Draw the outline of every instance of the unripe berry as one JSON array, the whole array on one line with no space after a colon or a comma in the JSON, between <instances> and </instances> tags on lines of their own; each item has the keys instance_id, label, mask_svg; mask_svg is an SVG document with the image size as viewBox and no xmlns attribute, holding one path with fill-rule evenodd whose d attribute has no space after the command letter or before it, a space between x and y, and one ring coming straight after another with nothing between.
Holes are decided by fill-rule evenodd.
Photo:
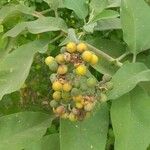
<instances>
[{"instance_id":1,"label":"unripe berry","mask_svg":"<svg viewBox=\"0 0 150 150\"><path fill-rule=\"evenodd\" d=\"M64 92L63 90L62 95L62 99L66 102L70 101L71 97L70 93L68 92Z\"/></svg>"},{"instance_id":2,"label":"unripe berry","mask_svg":"<svg viewBox=\"0 0 150 150\"><path fill-rule=\"evenodd\" d=\"M63 87L63 91L69 92L72 88L72 85L69 83L64 83Z\"/></svg>"},{"instance_id":3,"label":"unripe berry","mask_svg":"<svg viewBox=\"0 0 150 150\"><path fill-rule=\"evenodd\" d=\"M76 114L70 113L68 117L70 121L75 122L73 121L77 121L77 117L74 115Z\"/></svg>"},{"instance_id":4,"label":"unripe berry","mask_svg":"<svg viewBox=\"0 0 150 150\"><path fill-rule=\"evenodd\" d=\"M58 68L58 65L56 61L53 61L52 63L48 65L50 70L54 72L56 72Z\"/></svg>"},{"instance_id":5,"label":"unripe berry","mask_svg":"<svg viewBox=\"0 0 150 150\"><path fill-rule=\"evenodd\" d=\"M58 104L55 100L51 100L53 101L50 101L50 105L53 109L54 108L58 106Z\"/></svg>"},{"instance_id":6,"label":"unripe berry","mask_svg":"<svg viewBox=\"0 0 150 150\"><path fill-rule=\"evenodd\" d=\"M86 44L82 43L79 43L77 46L77 51L81 53L86 50L87 50L87 48Z\"/></svg>"},{"instance_id":7,"label":"unripe berry","mask_svg":"<svg viewBox=\"0 0 150 150\"><path fill-rule=\"evenodd\" d=\"M65 53L66 52L66 48L64 47L63 46L60 50L61 53Z\"/></svg>"},{"instance_id":8,"label":"unripe berry","mask_svg":"<svg viewBox=\"0 0 150 150\"><path fill-rule=\"evenodd\" d=\"M100 101L102 102L106 102L107 100L107 95L103 93L101 93L100 96Z\"/></svg>"},{"instance_id":9,"label":"unripe berry","mask_svg":"<svg viewBox=\"0 0 150 150\"><path fill-rule=\"evenodd\" d=\"M84 105L82 103L78 102L74 105L77 107L75 108L82 109Z\"/></svg>"},{"instance_id":10,"label":"unripe berry","mask_svg":"<svg viewBox=\"0 0 150 150\"><path fill-rule=\"evenodd\" d=\"M90 62L92 58L92 53L89 51L84 51L82 54L82 59L87 62Z\"/></svg>"},{"instance_id":11,"label":"unripe berry","mask_svg":"<svg viewBox=\"0 0 150 150\"><path fill-rule=\"evenodd\" d=\"M94 65L98 63L98 57L94 54L92 54L92 57L90 62L93 66Z\"/></svg>"},{"instance_id":12,"label":"unripe berry","mask_svg":"<svg viewBox=\"0 0 150 150\"><path fill-rule=\"evenodd\" d=\"M59 115L63 115L65 112L65 107L64 106L60 106L56 108L56 113Z\"/></svg>"},{"instance_id":13,"label":"unripe berry","mask_svg":"<svg viewBox=\"0 0 150 150\"><path fill-rule=\"evenodd\" d=\"M108 90L112 90L113 88L113 83L111 82L106 82L105 85Z\"/></svg>"},{"instance_id":14,"label":"unripe berry","mask_svg":"<svg viewBox=\"0 0 150 150\"><path fill-rule=\"evenodd\" d=\"M97 82L95 78L93 77L89 77L91 78L87 79L87 85L88 87L92 87L96 86L96 82Z\"/></svg>"},{"instance_id":15,"label":"unripe berry","mask_svg":"<svg viewBox=\"0 0 150 150\"><path fill-rule=\"evenodd\" d=\"M62 85L59 81L55 81L52 85L53 90L57 91L61 91L62 89Z\"/></svg>"},{"instance_id":16,"label":"unripe berry","mask_svg":"<svg viewBox=\"0 0 150 150\"><path fill-rule=\"evenodd\" d=\"M84 110L87 111L92 111L94 107L94 103L88 102L90 103L88 103L84 106Z\"/></svg>"},{"instance_id":17,"label":"unripe berry","mask_svg":"<svg viewBox=\"0 0 150 150\"><path fill-rule=\"evenodd\" d=\"M64 55L62 54L60 54L56 56L55 59L57 63L62 64L65 62Z\"/></svg>"},{"instance_id":18,"label":"unripe berry","mask_svg":"<svg viewBox=\"0 0 150 150\"><path fill-rule=\"evenodd\" d=\"M76 96L80 94L81 93L79 89L75 88L74 87L71 91L71 95L74 96Z\"/></svg>"},{"instance_id":19,"label":"unripe berry","mask_svg":"<svg viewBox=\"0 0 150 150\"><path fill-rule=\"evenodd\" d=\"M87 67L84 65L79 65L76 69L76 74L79 75L85 75L87 71Z\"/></svg>"},{"instance_id":20,"label":"unripe berry","mask_svg":"<svg viewBox=\"0 0 150 150\"><path fill-rule=\"evenodd\" d=\"M60 100L61 98L61 92L57 91L56 90L53 94L53 99L56 100Z\"/></svg>"},{"instance_id":21,"label":"unripe berry","mask_svg":"<svg viewBox=\"0 0 150 150\"><path fill-rule=\"evenodd\" d=\"M45 60L45 64L47 65L51 64L54 60L55 59L51 56L48 56Z\"/></svg>"},{"instance_id":22,"label":"unripe berry","mask_svg":"<svg viewBox=\"0 0 150 150\"><path fill-rule=\"evenodd\" d=\"M58 68L57 73L62 75L67 73L68 69L69 68L65 65L60 65Z\"/></svg>"},{"instance_id":23,"label":"unripe berry","mask_svg":"<svg viewBox=\"0 0 150 150\"><path fill-rule=\"evenodd\" d=\"M50 81L53 83L57 78L57 74L54 73L50 75Z\"/></svg>"},{"instance_id":24,"label":"unripe berry","mask_svg":"<svg viewBox=\"0 0 150 150\"><path fill-rule=\"evenodd\" d=\"M69 42L66 47L67 51L71 53L74 53L75 52L77 48L75 43L73 42Z\"/></svg>"}]
</instances>

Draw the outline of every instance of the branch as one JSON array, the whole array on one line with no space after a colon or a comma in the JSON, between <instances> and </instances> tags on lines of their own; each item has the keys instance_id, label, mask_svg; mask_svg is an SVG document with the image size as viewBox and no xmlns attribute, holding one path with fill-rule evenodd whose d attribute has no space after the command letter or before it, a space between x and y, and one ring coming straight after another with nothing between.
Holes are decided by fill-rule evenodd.
<instances>
[{"instance_id":1,"label":"branch","mask_svg":"<svg viewBox=\"0 0 150 150\"><path fill-rule=\"evenodd\" d=\"M121 67L123 64L121 62L114 58L102 51L91 45L87 43L86 43L89 48L99 56L102 56L103 57L108 61L119 67Z\"/></svg>"}]
</instances>

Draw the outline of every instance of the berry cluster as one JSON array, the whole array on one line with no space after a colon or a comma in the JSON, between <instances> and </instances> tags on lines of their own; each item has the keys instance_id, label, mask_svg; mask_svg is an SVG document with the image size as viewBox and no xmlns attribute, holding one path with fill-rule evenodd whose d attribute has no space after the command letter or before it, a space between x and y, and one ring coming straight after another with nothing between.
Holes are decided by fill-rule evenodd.
<instances>
[{"instance_id":1,"label":"berry cluster","mask_svg":"<svg viewBox=\"0 0 150 150\"><path fill-rule=\"evenodd\" d=\"M71 120L71 121L82 120L92 111L96 103L99 98L98 90L102 90L98 87L99 84L96 79L92 76L88 70L88 66L97 64L98 60L98 58L92 51L88 50L88 48L86 44L82 43L77 44L73 42L71 42L61 49L61 53L56 56L55 58L50 56L49 56L45 59L45 63L48 65L50 70L54 72L55 73L51 74L50 79L52 83L53 95L52 94L53 99L50 103L50 105L53 109L54 113L59 117Z\"/></svg>"}]
</instances>

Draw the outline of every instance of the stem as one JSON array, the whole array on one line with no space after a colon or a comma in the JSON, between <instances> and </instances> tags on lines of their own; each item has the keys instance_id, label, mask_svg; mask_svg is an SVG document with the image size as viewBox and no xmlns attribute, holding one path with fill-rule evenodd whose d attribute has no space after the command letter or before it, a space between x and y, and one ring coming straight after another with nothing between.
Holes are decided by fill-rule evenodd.
<instances>
[{"instance_id":1,"label":"stem","mask_svg":"<svg viewBox=\"0 0 150 150\"><path fill-rule=\"evenodd\" d=\"M42 13L36 11L32 14L33 16L38 18L43 17Z\"/></svg>"},{"instance_id":2,"label":"stem","mask_svg":"<svg viewBox=\"0 0 150 150\"><path fill-rule=\"evenodd\" d=\"M50 41L50 44L56 41L63 36L63 35L62 31L60 34Z\"/></svg>"},{"instance_id":3,"label":"stem","mask_svg":"<svg viewBox=\"0 0 150 150\"><path fill-rule=\"evenodd\" d=\"M134 54L133 53L133 58L132 62L135 63L136 61L136 56L138 55Z\"/></svg>"},{"instance_id":4,"label":"stem","mask_svg":"<svg viewBox=\"0 0 150 150\"><path fill-rule=\"evenodd\" d=\"M42 15L47 13L53 10L51 9L46 9L48 10L41 11L41 13Z\"/></svg>"},{"instance_id":5,"label":"stem","mask_svg":"<svg viewBox=\"0 0 150 150\"><path fill-rule=\"evenodd\" d=\"M121 67L123 64L116 59L114 58L102 51L87 43L87 46L94 52L99 56L100 56L104 57L107 61L111 62L116 65L116 66Z\"/></svg>"},{"instance_id":6,"label":"stem","mask_svg":"<svg viewBox=\"0 0 150 150\"><path fill-rule=\"evenodd\" d=\"M54 10L55 16L56 18L60 17L58 15L57 9Z\"/></svg>"},{"instance_id":7,"label":"stem","mask_svg":"<svg viewBox=\"0 0 150 150\"><path fill-rule=\"evenodd\" d=\"M126 51L128 52L126 52L117 58L118 61L120 61L126 57L126 56L130 54L130 52Z\"/></svg>"}]
</instances>

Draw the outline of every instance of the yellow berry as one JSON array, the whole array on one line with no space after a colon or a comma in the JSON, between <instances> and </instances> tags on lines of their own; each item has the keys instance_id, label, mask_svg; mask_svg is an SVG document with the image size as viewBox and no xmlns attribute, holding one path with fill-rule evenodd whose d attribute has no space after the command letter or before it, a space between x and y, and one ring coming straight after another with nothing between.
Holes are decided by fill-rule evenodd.
<instances>
[{"instance_id":1,"label":"yellow berry","mask_svg":"<svg viewBox=\"0 0 150 150\"><path fill-rule=\"evenodd\" d=\"M68 92L72 89L72 85L69 83L65 83L63 86L63 91Z\"/></svg>"},{"instance_id":2,"label":"yellow berry","mask_svg":"<svg viewBox=\"0 0 150 150\"><path fill-rule=\"evenodd\" d=\"M86 50L87 50L87 48L86 44L82 43L81 43L77 45L77 51L81 53Z\"/></svg>"},{"instance_id":3,"label":"yellow berry","mask_svg":"<svg viewBox=\"0 0 150 150\"><path fill-rule=\"evenodd\" d=\"M77 119L75 115L76 114L70 113L68 117L70 121L75 122L73 121L77 121Z\"/></svg>"},{"instance_id":4,"label":"yellow berry","mask_svg":"<svg viewBox=\"0 0 150 150\"><path fill-rule=\"evenodd\" d=\"M82 54L82 59L87 62L90 62L92 58L92 53L89 51L84 51Z\"/></svg>"},{"instance_id":5,"label":"yellow berry","mask_svg":"<svg viewBox=\"0 0 150 150\"><path fill-rule=\"evenodd\" d=\"M87 111L92 111L95 105L93 104L95 103L90 103L92 102L88 103L84 106L84 110Z\"/></svg>"},{"instance_id":6,"label":"yellow berry","mask_svg":"<svg viewBox=\"0 0 150 150\"><path fill-rule=\"evenodd\" d=\"M75 43L73 42L69 42L66 47L67 51L71 53L74 53L76 51L77 47Z\"/></svg>"},{"instance_id":7,"label":"yellow berry","mask_svg":"<svg viewBox=\"0 0 150 150\"><path fill-rule=\"evenodd\" d=\"M92 54L92 57L90 62L93 66L94 65L98 63L98 57L94 54Z\"/></svg>"},{"instance_id":8,"label":"yellow berry","mask_svg":"<svg viewBox=\"0 0 150 150\"><path fill-rule=\"evenodd\" d=\"M53 94L53 99L58 100L62 99L61 98L61 92L57 91L56 90Z\"/></svg>"},{"instance_id":9,"label":"yellow berry","mask_svg":"<svg viewBox=\"0 0 150 150\"><path fill-rule=\"evenodd\" d=\"M82 95L77 95L79 96L74 96L73 99L75 102L81 102L85 100L83 98Z\"/></svg>"},{"instance_id":10,"label":"yellow berry","mask_svg":"<svg viewBox=\"0 0 150 150\"><path fill-rule=\"evenodd\" d=\"M79 75L85 75L87 71L87 69L85 65L79 65L76 69L76 74Z\"/></svg>"},{"instance_id":11,"label":"yellow berry","mask_svg":"<svg viewBox=\"0 0 150 150\"><path fill-rule=\"evenodd\" d=\"M69 68L65 65L60 65L58 68L57 73L62 75L66 73L67 73L68 69Z\"/></svg>"},{"instance_id":12,"label":"yellow berry","mask_svg":"<svg viewBox=\"0 0 150 150\"><path fill-rule=\"evenodd\" d=\"M78 102L74 105L76 105L76 108L81 109L82 109L84 105L82 103Z\"/></svg>"},{"instance_id":13,"label":"yellow berry","mask_svg":"<svg viewBox=\"0 0 150 150\"><path fill-rule=\"evenodd\" d=\"M53 90L58 91L62 90L62 85L59 81L55 81L52 85Z\"/></svg>"},{"instance_id":14,"label":"yellow berry","mask_svg":"<svg viewBox=\"0 0 150 150\"><path fill-rule=\"evenodd\" d=\"M56 62L60 64L64 63L65 59L64 60L64 55L62 54L60 54L55 57Z\"/></svg>"},{"instance_id":15,"label":"yellow berry","mask_svg":"<svg viewBox=\"0 0 150 150\"><path fill-rule=\"evenodd\" d=\"M45 64L47 65L51 64L54 60L55 59L51 56L48 56L45 60Z\"/></svg>"},{"instance_id":16,"label":"yellow berry","mask_svg":"<svg viewBox=\"0 0 150 150\"><path fill-rule=\"evenodd\" d=\"M56 108L55 112L59 115L63 115L65 112L65 107L64 106L60 106Z\"/></svg>"},{"instance_id":17,"label":"yellow berry","mask_svg":"<svg viewBox=\"0 0 150 150\"><path fill-rule=\"evenodd\" d=\"M69 115L68 113L63 113L65 114L62 114L61 118L66 119L70 116Z\"/></svg>"}]
</instances>

